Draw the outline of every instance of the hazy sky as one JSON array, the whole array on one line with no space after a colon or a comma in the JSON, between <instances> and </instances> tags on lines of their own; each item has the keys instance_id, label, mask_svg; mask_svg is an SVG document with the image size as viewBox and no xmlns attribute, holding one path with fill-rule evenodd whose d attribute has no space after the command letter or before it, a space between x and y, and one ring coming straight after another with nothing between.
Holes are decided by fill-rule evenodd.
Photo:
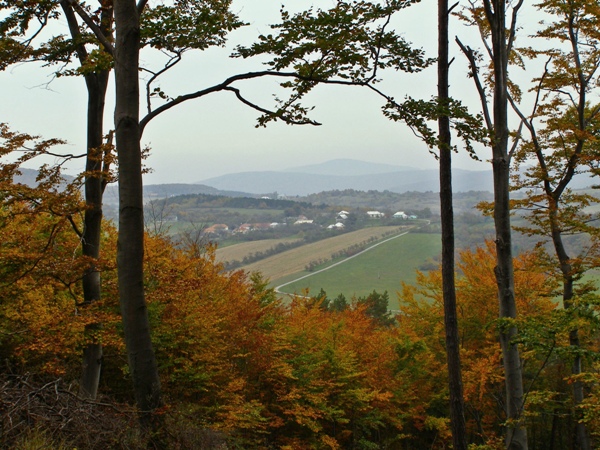
<instances>
[{"instance_id":1,"label":"hazy sky","mask_svg":"<svg viewBox=\"0 0 600 450\"><path fill-rule=\"evenodd\" d=\"M143 142L153 149L147 163L154 171L145 177L145 183L194 182L231 172L282 169L340 158L350 158L374 162L429 168L437 168L437 163L424 146L403 124L389 122L381 113L382 100L364 88L321 86L306 98L306 103L315 106L312 117L322 123L320 127L271 124L266 128L255 128L257 113L239 102L228 92L218 93L177 107L153 120L146 129ZM0 121L8 122L15 130L66 139L69 143L64 151L78 153L85 147L85 120L86 94L83 80L76 78L52 79L52 69L29 65L22 65L0 74L3 100L0 104ZM266 24L278 20L280 3L266 0L237 0L234 8L250 25L232 34L227 48L185 55L186 59L162 84L169 95L176 95L194 91L213 85L234 74L263 69L260 61L231 60L228 55L236 44L248 44L260 33L270 32ZM395 25L407 40L426 50L431 57L435 56L436 1L424 0L398 16ZM428 99L436 90L436 68L432 67L421 74L384 73L382 86L399 100L407 94ZM249 99L267 107L272 105L272 93L278 82L253 80L238 85ZM452 66L452 95L473 95L471 80L466 79L467 69L463 58L459 56ZM475 163L465 154L455 156L455 167L483 170L489 169L487 163ZM290 7L307 5L327 6L332 2L324 0L309 2L295 0L283 3ZM108 95L107 128L112 124L113 103L111 90ZM451 34L466 34L455 22ZM75 172L81 168L73 164L70 169ZM480 157L487 157L484 150Z\"/></svg>"}]
</instances>

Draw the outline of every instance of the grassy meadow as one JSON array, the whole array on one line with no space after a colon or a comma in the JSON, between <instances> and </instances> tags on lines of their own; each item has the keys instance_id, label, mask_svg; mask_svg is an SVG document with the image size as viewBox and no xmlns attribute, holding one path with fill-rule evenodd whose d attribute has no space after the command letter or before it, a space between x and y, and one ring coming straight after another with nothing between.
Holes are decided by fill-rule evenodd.
<instances>
[{"instance_id":1,"label":"grassy meadow","mask_svg":"<svg viewBox=\"0 0 600 450\"><path fill-rule=\"evenodd\" d=\"M329 298L333 298L342 292L349 300L353 295L360 296L365 295L375 290L382 293L386 289L390 295L390 309L397 309L397 299L396 292L400 290L402 282L410 283L415 281L417 268L430 258L438 255L441 250L441 242L438 234L428 234L410 233L404 236L389 241L344 263L320 273L315 274L281 288L281 292L292 293L301 293L305 288L316 295L322 287L327 293ZM303 271L293 275L272 280L272 285L279 285L310 273Z\"/></svg>"}]
</instances>

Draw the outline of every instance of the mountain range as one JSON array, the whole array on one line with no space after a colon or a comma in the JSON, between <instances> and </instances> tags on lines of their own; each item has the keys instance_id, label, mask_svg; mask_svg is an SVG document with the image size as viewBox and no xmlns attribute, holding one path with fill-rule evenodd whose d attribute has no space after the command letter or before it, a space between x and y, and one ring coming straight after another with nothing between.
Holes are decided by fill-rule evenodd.
<instances>
[{"instance_id":1,"label":"mountain range","mask_svg":"<svg viewBox=\"0 0 600 450\"><path fill-rule=\"evenodd\" d=\"M350 189L366 191L373 190L401 193L411 191L439 191L439 175L437 170L426 170L409 167L373 163L349 159L336 159L321 164L296 167L280 171L260 171L229 174L203 180L198 183L222 190L239 191L257 195L276 192L281 195L292 196L301 196L324 191ZM475 191L492 191L492 170L474 171L454 169L454 190L458 192Z\"/></svg>"},{"instance_id":2,"label":"mountain range","mask_svg":"<svg viewBox=\"0 0 600 450\"><path fill-rule=\"evenodd\" d=\"M148 200L186 194L205 194L238 197L267 195L275 193L286 196L303 196L326 191L351 189L362 191L388 191L396 193L415 192L439 192L439 176L437 170L418 169L413 167L374 163L349 159L337 159L318 164L301 166L277 171L262 171L233 173L203 180L197 183L148 184L144 186L144 197ZM493 192L493 179L491 170L476 171L460 169L453 169L453 191L458 192L481 191ZM589 187L594 181L586 173L575 177L570 184L571 189L579 189ZM104 198L104 203L116 205L118 201L117 186L112 185L107 188ZM34 185L37 171L29 169L22 169L23 174L16 181Z\"/></svg>"}]
</instances>

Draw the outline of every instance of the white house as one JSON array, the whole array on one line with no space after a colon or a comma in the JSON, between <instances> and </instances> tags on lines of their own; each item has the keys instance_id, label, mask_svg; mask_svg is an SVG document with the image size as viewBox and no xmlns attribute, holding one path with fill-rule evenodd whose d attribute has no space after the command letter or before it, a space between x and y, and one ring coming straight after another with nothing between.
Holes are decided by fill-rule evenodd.
<instances>
[{"instance_id":1,"label":"white house","mask_svg":"<svg viewBox=\"0 0 600 450\"><path fill-rule=\"evenodd\" d=\"M396 218L404 219L404 220L408 219L408 215L403 212L404 211L399 211L394 214L393 217Z\"/></svg>"},{"instance_id":2,"label":"white house","mask_svg":"<svg viewBox=\"0 0 600 450\"><path fill-rule=\"evenodd\" d=\"M367 214L369 218L382 218L386 215L385 214L378 211L367 211L366 215Z\"/></svg>"},{"instance_id":3,"label":"white house","mask_svg":"<svg viewBox=\"0 0 600 450\"><path fill-rule=\"evenodd\" d=\"M294 225L307 224L313 224L314 222L314 220L310 219L299 219L294 222Z\"/></svg>"},{"instance_id":4,"label":"white house","mask_svg":"<svg viewBox=\"0 0 600 450\"><path fill-rule=\"evenodd\" d=\"M329 225L327 228L328 229L341 229L345 228L345 225L343 223L339 222L337 222L337 223Z\"/></svg>"}]
</instances>

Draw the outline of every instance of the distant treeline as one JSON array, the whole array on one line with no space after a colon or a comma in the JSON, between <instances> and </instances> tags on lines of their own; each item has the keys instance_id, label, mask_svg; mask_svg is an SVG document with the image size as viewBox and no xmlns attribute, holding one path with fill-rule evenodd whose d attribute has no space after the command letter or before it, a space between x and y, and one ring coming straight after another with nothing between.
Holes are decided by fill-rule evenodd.
<instances>
[{"instance_id":1,"label":"distant treeline","mask_svg":"<svg viewBox=\"0 0 600 450\"><path fill-rule=\"evenodd\" d=\"M260 198L244 197L229 197L216 195L200 194L186 194L162 199L154 200L152 203L171 206L176 205L182 205L188 207L227 208L258 209L280 209L293 208L299 206L305 208L313 208L311 204L306 202L283 199Z\"/></svg>"},{"instance_id":2,"label":"distant treeline","mask_svg":"<svg viewBox=\"0 0 600 450\"><path fill-rule=\"evenodd\" d=\"M349 208L363 208L387 210L394 211L399 210L425 217L418 212L428 207L436 216L439 212L439 193L430 191L426 192L420 192L414 191L399 193L388 191L378 191L374 190L364 191L347 189L326 191L301 197L298 200L316 204L322 204L342 206ZM491 193L486 191L470 191L466 192L454 192L453 197L454 208L458 212L473 210L477 204L483 201L490 201L494 198Z\"/></svg>"}]
</instances>

